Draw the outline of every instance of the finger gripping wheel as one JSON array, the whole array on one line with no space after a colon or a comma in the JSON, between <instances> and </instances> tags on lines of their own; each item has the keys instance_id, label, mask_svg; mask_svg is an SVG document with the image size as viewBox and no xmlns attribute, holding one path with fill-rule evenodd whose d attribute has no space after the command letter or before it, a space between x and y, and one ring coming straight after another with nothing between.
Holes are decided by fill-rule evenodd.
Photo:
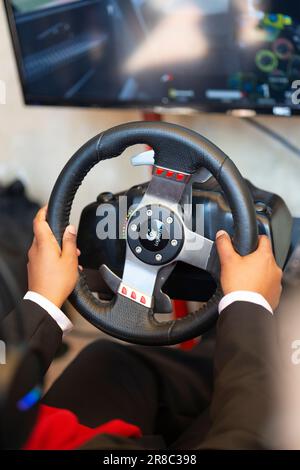
<instances>
[{"instance_id":1,"label":"finger gripping wheel","mask_svg":"<svg viewBox=\"0 0 300 470\"><path fill-rule=\"evenodd\" d=\"M218 285L219 275L218 262L214 242L190 230L182 216L181 203L190 181L191 175L204 167L217 179L231 208L234 222L234 247L242 256L253 252L257 245L257 226L255 212L250 193L241 175L233 163L219 148L197 133L176 125L158 122L137 122L122 125L101 133L89 141L73 155L60 174L51 195L48 210L48 221L60 245L64 231L69 223L69 216L76 191L91 168L102 160L117 157L128 147L137 144L147 144L154 149L154 164L152 179L139 205L128 221L126 255L122 280L118 279L106 266L102 267L103 277L115 294L111 302L97 299L88 288L84 275L80 273L77 285L70 297L72 304L91 323L108 334L129 342L152 345L176 344L202 334L214 324L218 316L217 309L221 293L220 287L210 300L200 309L179 320L158 322L154 315L164 303L161 288L178 260L211 272Z\"/></svg>"}]
</instances>

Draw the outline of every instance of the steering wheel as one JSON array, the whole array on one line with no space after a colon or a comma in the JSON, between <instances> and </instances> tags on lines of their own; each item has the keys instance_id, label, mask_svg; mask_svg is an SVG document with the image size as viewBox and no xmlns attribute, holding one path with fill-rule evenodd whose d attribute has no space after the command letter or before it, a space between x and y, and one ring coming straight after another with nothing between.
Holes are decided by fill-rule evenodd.
<instances>
[{"instance_id":1,"label":"steering wheel","mask_svg":"<svg viewBox=\"0 0 300 470\"><path fill-rule=\"evenodd\" d=\"M233 246L240 255L247 255L256 249L258 238L256 217L252 198L243 178L234 164L219 148L197 133L177 125L161 122L133 122L112 128L97 135L80 148L68 162L57 179L50 198L48 209L48 221L57 241L61 244L64 231L68 224L72 203L79 186L92 167L103 160L119 156L127 147L137 144L146 144L154 150L154 163L152 177L147 190L137 208L130 217L127 224L126 254L123 275L121 280L105 266L101 267L102 276L114 294L111 301L100 300L89 290L84 274L80 272L77 284L70 298L72 305L93 325L110 335L129 342L147 345L172 345L199 336L213 326L218 317L218 304L222 294L219 282L220 268L214 242L189 228L183 217L182 201L191 188L191 176L205 168L217 179L231 208L234 224ZM216 292L203 307L178 320L159 321L154 314L169 310L170 299L160 290L178 260L210 272L217 284Z\"/></svg>"}]
</instances>

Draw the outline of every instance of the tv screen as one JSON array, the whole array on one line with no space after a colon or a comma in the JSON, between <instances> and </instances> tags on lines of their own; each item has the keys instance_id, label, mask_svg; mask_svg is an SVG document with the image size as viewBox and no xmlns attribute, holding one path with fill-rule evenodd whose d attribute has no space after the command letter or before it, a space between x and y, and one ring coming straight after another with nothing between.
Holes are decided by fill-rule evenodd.
<instances>
[{"instance_id":1,"label":"tv screen","mask_svg":"<svg viewBox=\"0 0 300 470\"><path fill-rule=\"evenodd\" d=\"M236 109L248 109L264 112L295 113L300 111L300 10L295 0L268 1L260 0L37 0L5 0L26 104L71 105L110 107L191 107L208 111L224 111Z\"/></svg>"}]
</instances>

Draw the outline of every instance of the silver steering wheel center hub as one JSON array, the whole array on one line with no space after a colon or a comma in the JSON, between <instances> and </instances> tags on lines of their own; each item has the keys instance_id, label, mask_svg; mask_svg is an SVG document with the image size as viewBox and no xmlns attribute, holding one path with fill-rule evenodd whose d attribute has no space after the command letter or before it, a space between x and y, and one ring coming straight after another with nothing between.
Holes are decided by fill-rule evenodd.
<instances>
[{"instance_id":1,"label":"silver steering wheel center hub","mask_svg":"<svg viewBox=\"0 0 300 470\"><path fill-rule=\"evenodd\" d=\"M149 205L139 208L133 213L128 222L127 237L128 244L133 253L139 260L151 265L161 265L166 264L172 261L177 257L181 250L184 242L184 229L181 219L169 208L159 204Z\"/></svg>"}]
</instances>

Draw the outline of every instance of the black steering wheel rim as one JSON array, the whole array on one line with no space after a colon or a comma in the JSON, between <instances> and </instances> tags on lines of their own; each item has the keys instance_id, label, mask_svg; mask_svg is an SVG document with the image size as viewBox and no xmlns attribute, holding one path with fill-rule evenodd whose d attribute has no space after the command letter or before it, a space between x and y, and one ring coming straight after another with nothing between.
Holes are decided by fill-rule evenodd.
<instances>
[{"instance_id":1,"label":"black steering wheel rim","mask_svg":"<svg viewBox=\"0 0 300 470\"><path fill-rule=\"evenodd\" d=\"M64 231L69 222L69 218L74 197L85 176L93 166L103 160L119 156L127 147L137 144L146 144L153 148L155 155L155 165L179 172L193 174L203 167L207 168L218 181L223 190L233 214L234 226L234 247L242 256L256 250L258 238L255 210L249 190L243 178L234 164L219 148L197 133L177 125L161 122L133 122L109 129L94 137L76 152L63 169L57 180L50 197L47 216L49 224L59 244L61 244ZM202 334L214 324L218 316L217 305L222 294L219 288L204 308L192 313L181 319L161 323L156 320L152 311L139 304L132 305L131 300L117 294L110 303L96 298L89 290L84 275L80 273L77 285L70 297L71 303L86 319L100 329L111 335L130 342L151 345L159 345L174 344Z\"/></svg>"}]
</instances>

